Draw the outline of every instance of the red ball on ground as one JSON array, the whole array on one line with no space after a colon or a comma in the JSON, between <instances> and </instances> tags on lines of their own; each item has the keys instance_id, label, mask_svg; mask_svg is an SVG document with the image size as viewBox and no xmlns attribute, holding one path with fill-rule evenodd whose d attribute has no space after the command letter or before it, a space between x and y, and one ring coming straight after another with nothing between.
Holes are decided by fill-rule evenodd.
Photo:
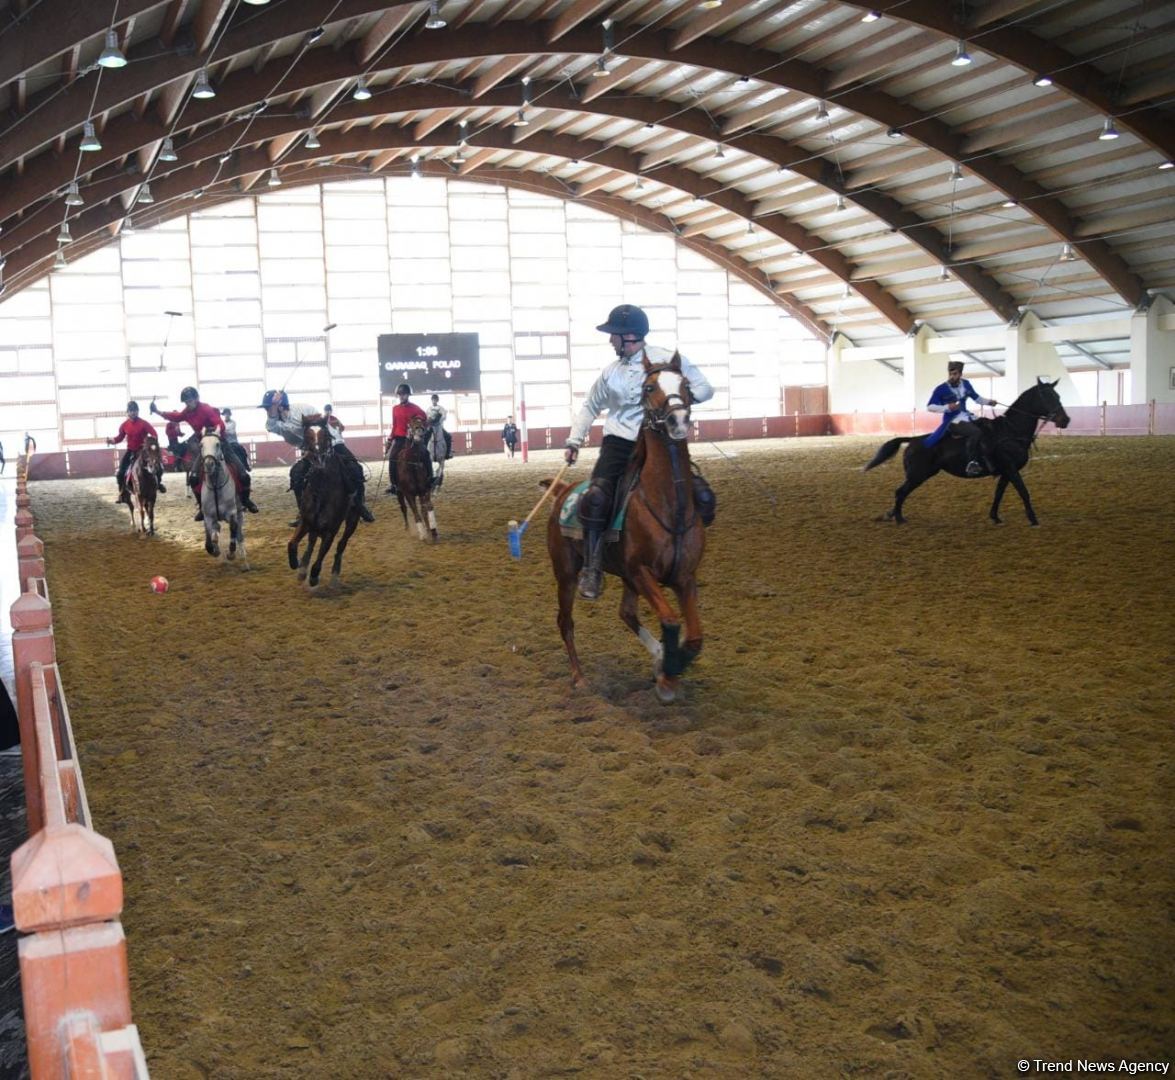
<instances>
[{"instance_id":1,"label":"red ball on ground","mask_svg":"<svg viewBox=\"0 0 1175 1080\"><path fill-rule=\"evenodd\" d=\"M150 582L150 587L153 592L161 594L167 592L169 587L169 582L164 576L154 576Z\"/></svg>"}]
</instances>

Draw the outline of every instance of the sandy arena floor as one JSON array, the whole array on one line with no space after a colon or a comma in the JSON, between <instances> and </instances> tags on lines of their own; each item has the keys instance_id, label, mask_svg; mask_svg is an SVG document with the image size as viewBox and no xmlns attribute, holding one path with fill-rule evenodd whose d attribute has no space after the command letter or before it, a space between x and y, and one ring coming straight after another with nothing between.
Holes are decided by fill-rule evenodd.
<instances>
[{"instance_id":1,"label":"sandy arena floor","mask_svg":"<svg viewBox=\"0 0 1175 1080\"><path fill-rule=\"evenodd\" d=\"M67 692L96 826L114 841L125 876L134 1015L158 1080L297 1077L1012 1077L1019 1058L1157 1060L1173 1057L1171 759L1175 439L1044 439L1026 475L1043 527L1031 530L1012 491L1001 530L985 520L992 484L937 477L907 502L908 526L876 523L901 475L898 462L861 474L879 439L803 440L696 448L721 501L701 571L705 649L675 706L656 703L647 653L618 621L615 579L597 605L577 604L578 638L590 688L571 693L542 528L527 535L521 562L509 558L504 522L525 515L558 460L455 459L438 504L441 544L431 547L404 530L392 499L371 497L379 520L351 541L340 591L311 597L285 565L292 502L281 470L258 473L259 516L247 521L252 574L209 559L179 480L162 499L158 537L136 540L107 480L33 484ZM153 573L171 579L166 597L147 591Z\"/></svg>"}]
</instances>

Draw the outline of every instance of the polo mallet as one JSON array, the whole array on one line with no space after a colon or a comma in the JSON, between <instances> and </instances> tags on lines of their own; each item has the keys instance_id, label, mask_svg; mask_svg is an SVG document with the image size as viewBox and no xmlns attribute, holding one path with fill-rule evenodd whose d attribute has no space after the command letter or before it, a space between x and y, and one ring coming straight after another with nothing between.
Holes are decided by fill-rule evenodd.
<instances>
[{"instance_id":1,"label":"polo mallet","mask_svg":"<svg viewBox=\"0 0 1175 1080\"><path fill-rule=\"evenodd\" d=\"M163 372L165 354L173 321L175 317L182 317L182 312L168 310L164 312L168 319L161 349L159 367L159 371Z\"/></svg>"},{"instance_id":2,"label":"polo mallet","mask_svg":"<svg viewBox=\"0 0 1175 1080\"><path fill-rule=\"evenodd\" d=\"M521 545L522 537L535 515L546 500L552 493L566 471L571 466L571 462L566 462L556 475L533 508L520 525L515 521L508 522L508 542L511 555L516 559L520 559L522 554Z\"/></svg>"}]
</instances>

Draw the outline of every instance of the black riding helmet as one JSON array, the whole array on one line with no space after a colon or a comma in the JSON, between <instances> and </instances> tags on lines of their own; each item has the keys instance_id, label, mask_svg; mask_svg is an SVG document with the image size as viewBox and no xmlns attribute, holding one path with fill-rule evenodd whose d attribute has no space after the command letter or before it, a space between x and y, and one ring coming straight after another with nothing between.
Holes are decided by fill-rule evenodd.
<instances>
[{"instance_id":1,"label":"black riding helmet","mask_svg":"<svg viewBox=\"0 0 1175 1080\"><path fill-rule=\"evenodd\" d=\"M181 403L199 402L199 393L195 387L189 386L181 390L180 399Z\"/></svg>"},{"instance_id":2,"label":"black riding helmet","mask_svg":"<svg viewBox=\"0 0 1175 1080\"><path fill-rule=\"evenodd\" d=\"M140 409L138 402L133 400L129 400L126 407L126 412L130 413L132 410L139 413Z\"/></svg>"},{"instance_id":3,"label":"black riding helmet","mask_svg":"<svg viewBox=\"0 0 1175 1080\"><path fill-rule=\"evenodd\" d=\"M396 387L395 393L398 395L402 392L407 392L411 396L413 392L409 384L403 382Z\"/></svg>"},{"instance_id":4,"label":"black riding helmet","mask_svg":"<svg viewBox=\"0 0 1175 1080\"><path fill-rule=\"evenodd\" d=\"M645 312L640 308L633 305L624 304L613 308L605 322L597 327L599 331L624 337L631 336L638 340L644 340L649 330L649 321Z\"/></svg>"}]
</instances>

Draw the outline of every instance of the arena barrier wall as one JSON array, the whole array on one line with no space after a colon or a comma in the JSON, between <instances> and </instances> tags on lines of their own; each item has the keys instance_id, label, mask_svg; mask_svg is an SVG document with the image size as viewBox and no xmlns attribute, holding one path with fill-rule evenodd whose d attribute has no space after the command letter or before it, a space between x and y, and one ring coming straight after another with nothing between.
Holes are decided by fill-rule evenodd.
<instances>
[{"instance_id":1,"label":"arena barrier wall","mask_svg":"<svg viewBox=\"0 0 1175 1080\"><path fill-rule=\"evenodd\" d=\"M93 829L55 652L51 604L44 574L43 544L34 534L24 458L18 461L16 523L20 596L11 606L12 641L29 839L11 855L12 899L16 927L29 1068L33 1079L146 1080L148 1073L137 1030L131 1022L129 979L125 937L119 919L123 905L123 881L112 843Z\"/></svg>"},{"instance_id":2,"label":"arena barrier wall","mask_svg":"<svg viewBox=\"0 0 1175 1080\"><path fill-rule=\"evenodd\" d=\"M810 414L694 421L695 439L717 441L838 435L876 435L890 437L928 433L938 427L939 416L919 409L899 412ZM1070 408L1071 426L1063 433L1048 425L1040 434L1128 436L1175 434L1175 405L1152 402L1140 405L1106 405ZM57 453L34 454L27 475L32 480L99 477L115 475L122 451L118 449L71 449ZM486 430L460 430L452 432L455 457L502 452L500 429ZM298 451L283 441L245 441L252 462L263 467L292 463ZM529 428L527 443L532 450L562 447L570 429L566 427ZM347 444L360 460L375 461L383 455L384 439L378 433L348 437ZM595 427L590 440L598 444L601 434Z\"/></svg>"}]
</instances>

